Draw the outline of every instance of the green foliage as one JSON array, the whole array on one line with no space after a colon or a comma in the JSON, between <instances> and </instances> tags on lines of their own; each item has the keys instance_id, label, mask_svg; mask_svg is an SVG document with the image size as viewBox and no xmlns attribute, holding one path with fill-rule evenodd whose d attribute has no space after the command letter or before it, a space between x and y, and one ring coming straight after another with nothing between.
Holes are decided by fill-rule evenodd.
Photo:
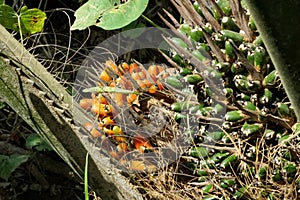
<instances>
[{"instance_id":1,"label":"green foliage","mask_svg":"<svg viewBox=\"0 0 300 200\"><path fill-rule=\"evenodd\" d=\"M42 139L39 135L35 134L32 134L28 136L26 140L26 146L31 149L35 148L36 150L41 151L47 151L45 150L51 151L52 149L52 147Z\"/></svg>"},{"instance_id":2,"label":"green foliage","mask_svg":"<svg viewBox=\"0 0 300 200\"><path fill-rule=\"evenodd\" d=\"M37 8L29 9L25 6L21 8L20 14L16 13L13 8L7 5L3 4L3 0L1 6L0 4L0 24L1 24L6 28L11 30L18 31L24 35L33 34L39 32L43 29L45 19L47 18L45 13ZM0 3L1 4L1 0Z\"/></svg>"},{"instance_id":3,"label":"green foliage","mask_svg":"<svg viewBox=\"0 0 300 200\"><path fill-rule=\"evenodd\" d=\"M129 0L124 3L120 3L120 1L114 0L90 0L76 10L75 15L76 19L74 23L71 27L71 30L81 30L85 29L90 26L95 25L102 28L106 30L112 30L124 27L137 19L143 13L146 8L148 4L148 0Z\"/></svg>"},{"instance_id":4,"label":"green foliage","mask_svg":"<svg viewBox=\"0 0 300 200\"><path fill-rule=\"evenodd\" d=\"M28 155L13 154L9 156L4 155L0 155L0 178L4 179L7 181L13 171L23 163L27 161L30 156Z\"/></svg>"}]
</instances>

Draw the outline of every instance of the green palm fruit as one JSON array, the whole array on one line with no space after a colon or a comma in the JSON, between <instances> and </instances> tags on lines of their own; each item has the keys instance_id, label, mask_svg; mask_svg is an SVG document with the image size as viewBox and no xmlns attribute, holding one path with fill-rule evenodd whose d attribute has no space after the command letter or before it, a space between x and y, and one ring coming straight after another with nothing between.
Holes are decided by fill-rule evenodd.
<instances>
[{"instance_id":1,"label":"green palm fruit","mask_svg":"<svg viewBox=\"0 0 300 200\"><path fill-rule=\"evenodd\" d=\"M210 132L206 133L206 136L208 137L206 137L208 141L216 142L222 139L225 134L225 133L220 131L218 132Z\"/></svg>"},{"instance_id":2,"label":"green palm fruit","mask_svg":"<svg viewBox=\"0 0 300 200\"><path fill-rule=\"evenodd\" d=\"M219 7L223 12L226 16L230 16L231 14L231 8L228 0L219 0L217 3L217 4Z\"/></svg>"},{"instance_id":3,"label":"green palm fruit","mask_svg":"<svg viewBox=\"0 0 300 200\"><path fill-rule=\"evenodd\" d=\"M278 182L283 180L282 174L281 173L279 169L275 169L273 172L272 177L273 181Z\"/></svg>"},{"instance_id":4,"label":"green palm fruit","mask_svg":"<svg viewBox=\"0 0 300 200\"><path fill-rule=\"evenodd\" d=\"M286 165L283 167L283 173L287 175L287 177L294 178L297 172L297 166L295 164L291 163Z\"/></svg>"},{"instance_id":5,"label":"green palm fruit","mask_svg":"<svg viewBox=\"0 0 300 200\"><path fill-rule=\"evenodd\" d=\"M166 83L171 86L177 89L182 89L183 86L180 80L180 79L184 78L181 76L168 76L166 79Z\"/></svg>"},{"instance_id":6,"label":"green palm fruit","mask_svg":"<svg viewBox=\"0 0 300 200\"><path fill-rule=\"evenodd\" d=\"M184 76L193 74L193 70L187 67L184 67L180 69L180 75Z\"/></svg>"},{"instance_id":7,"label":"green palm fruit","mask_svg":"<svg viewBox=\"0 0 300 200\"><path fill-rule=\"evenodd\" d=\"M202 116L210 116L211 112L213 111L213 107L208 106L206 107L200 108L199 111Z\"/></svg>"},{"instance_id":8,"label":"green palm fruit","mask_svg":"<svg viewBox=\"0 0 300 200\"><path fill-rule=\"evenodd\" d=\"M191 31L191 28L188 24L184 23L180 25L179 30L180 32L186 35L189 35Z\"/></svg>"},{"instance_id":9,"label":"green palm fruit","mask_svg":"<svg viewBox=\"0 0 300 200\"><path fill-rule=\"evenodd\" d=\"M230 41L225 41L225 53L228 58L228 60L232 60L236 58L236 57L233 46L232 46Z\"/></svg>"},{"instance_id":10,"label":"green palm fruit","mask_svg":"<svg viewBox=\"0 0 300 200\"><path fill-rule=\"evenodd\" d=\"M205 193L209 193L213 191L214 188L212 183L208 184L206 186L202 187L202 191Z\"/></svg>"},{"instance_id":11,"label":"green palm fruit","mask_svg":"<svg viewBox=\"0 0 300 200\"><path fill-rule=\"evenodd\" d=\"M208 156L209 154L209 150L207 148L201 147L192 147L191 149L190 147L189 154L189 155L194 157L197 158L204 158Z\"/></svg>"},{"instance_id":12,"label":"green palm fruit","mask_svg":"<svg viewBox=\"0 0 300 200\"><path fill-rule=\"evenodd\" d=\"M264 91L264 93L262 97L260 97L259 102L263 105L270 103L272 99L273 93L267 88L265 88Z\"/></svg>"},{"instance_id":13,"label":"green palm fruit","mask_svg":"<svg viewBox=\"0 0 300 200\"><path fill-rule=\"evenodd\" d=\"M232 186L236 184L235 180L229 179L222 179L220 184L220 188L221 187L225 189L227 189L227 188Z\"/></svg>"},{"instance_id":14,"label":"green palm fruit","mask_svg":"<svg viewBox=\"0 0 300 200\"><path fill-rule=\"evenodd\" d=\"M187 102L176 102L171 105L171 110L175 111L176 112L181 112L188 109L189 108L193 107L194 105Z\"/></svg>"},{"instance_id":15,"label":"green palm fruit","mask_svg":"<svg viewBox=\"0 0 300 200\"><path fill-rule=\"evenodd\" d=\"M192 56L193 55L199 60L202 62L207 61L209 60L208 53L203 50L204 49L198 49L200 50L195 50L192 52Z\"/></svg>"},{"instance_id":16,"label":"green palm fruit","mask_svg":"<svg viewBox=\"0 0 300 200\"><path fill-rule=\"evenodd\" d=\"M233 94L233 89L231 88L224 88L223 91L226 97L227 98L231 98Z\"/></svg>"},{"instance_id":17,"label":"green palm fruit","mask_svg":"<svg viewBox=\"0 0 300 200\"><path fill-rule=\"evenodd\" d=\"M238 160L238 156L234 154L233 154L229 156L222 161L220 165L221 167L222 168L226 168L230 165L232 165Z\"/></svg>"},{"instance_id":18,"label":"green palm fruit","mask_svg":"<svg viewBox=\"0 0 300 200\"><path fill-rule=\"evenodd\" d=\"M290 110L288 105L284 103L277 103L278 112L279 116L284 117L286 116L290 116Z\"/></svg>"},{"instance_id":19,"label":"green palm fruit","mask_svg":"<svg viewBox=\"0 0 300 200\"><path fill-rule=\"evenodd\" d=\"M222 30L221 33L225 38L230 39L237 45L240 45L244 40L244 36L237 32L229 30Z\"/></svg>"},{"instance_id":20,"label":"green palm fruit","mask_svg":"<svg viewBox=\"0 0 300 200\"><path fill-rule=\"evenodd\" d=\"M209 174L210 173L206 170L198 170L197 173L199 176L208 176Z\"/></svg>"},{"instance_id":21,"label":"green palm fruit","mask_svg":"<svg viewBox=\"0 0 300 200\"><path fill-rule=\"evenodd\" d=\"M240 30L238 26L236 24L234 20L230 17L225 16L225 17L222 18L221 23L221 27L224 31L224 29L233 31L237 31L236 32Z\"/></svg>"},{"instance_id":22,"label":"green palm fruit","mask_svg":"<svg viewBox=\"0 0 300 200\"><path fill-rule=\"evenodd\" d=\"M225 118L226 121L235 122L241 121L245 119L246 119L247 116L241 111L239 110L233 110L235 111L230 111L226 113Z\"/></svg>"},{"instance_id":23,"label":"green palm fruit","mask_svg":"<svg viewBox=\"0 0 300 200\"><path fill-rule=\"evenodd\" d=\"M260 72L265 70L267 61L267 53L265 49L263 47L259 46L255 48L254 55L254 66L257 71Z\"/></svg>"},{"instance_id":24,"label":"green palm fruit","mask_svg":"<svg viewBox=\"0 0 300 200\"><path fill-rule=\"evenodd\" d=\"M266 129L264 133L264 138L268 140L272 139L275 135L275 131L270 129Z\"/></svg>"},{"instance_id":25,"label":"green palm fruit","mask_svg":"<svg viewBox=\"0 0 300 200\"><path fill-rule=\"evenodd\" d=\"M260 35L258 36L257 36L255 40L253 42L254 45L258 46L262 46L263 45L263 41Z\"/></svg>"},{"instance_id":26,"label":"green palm fruit","mask_svg":"<svg viewBox=\"0 0 300 200\"><path fill-rule=\"evenodd\" d=\"M204 80L199 74L194 74L192 75L186 75L184 78L184 80L190 84L195 85L199 83Z\"/></svg>"},{"instance_id":27,"label":"green palm fruit","mask_svg":"<svg viewBox=\"0 0 300 200\"><path fill-rule=\"evenodd\" d=\"M267 174L267 168L268 170L267 166L264 166L260 168L258 172L258 176L262 179L265 179Z\"/></svg>"},{"instance_id":28,"label":"green palm fruit","mask_svg":"<svg viewBox=\"0 0 300 200\"><path fill-rule=\"evenodd\" d=\"M240 62L234 62L231 66L231 72L235 74L242 73L244 71L244 67L242 66Z\"/></svg>"},{"instance_id":29,"label":"green palm fruit","mask_svg":"<svg viewBox=\"0 0 300 200\"><path fill-rule=\"evenodd\" d=\"M203 32L201 28L194 28L196 29L191 29L190 33L189 31L187 35L194 41L196 42L200 42L204 41L204 36Z\"/></svg>"},{"instance_id":30,"label":"green palm fruit","mask_svg":"<svg viewBox=\"0 0 300 200\"><path fill-rule=\"evenodd\" d=\"M240 103L243 107L244 108L247 110L257 111L258 109L254 103L250 101L238 101L238 103Z\"/></svg>"},{"instance_id":31,"label":"green palm fruit","mask_svg":"<svg viewBox=\"0 0 300 200\"><path fill-rule=\"evenodd\" d=\"M210 159L214 161L214 163L219 163L220 162L228 156L230 154L227 152L224 153L219 152L215 153L213 156L212 155Z\"/></svg>"},{"instance_id":32,"label":"green palm fruit","mask_svg":"<svg viewBox=\"0 0 300 200\"><path fill-rule=\"evenodd\" d=\"M255 81L247 79L247 77L239 74L239 75L234 76L234 80L233 78L236 87L242 92L247 93L254 93L261 88L261 85L259 81Z\"/></svg>"},{"instance_id":33,"label":"green palm fruit","mask_svg":"<svg viewBox=\"0 0 300 200\"><path fill-rule=\"evenodd\" d=\"M272 87L276 85L278 85L279 81L279 78L277 73L276 70L274 70L267 75L265 77L263 81L263 86L266 87Z\"/></svg>"},{"instance_id":34,"label":"green palm fruit","mask_svg":"<svg viewBox=\"0 0 300 200\"><path fill-rule=\"evenodd\" d=\"M252 15L251 17L250 15L249 20L248 26L249 26L251 30L256 31L257 29L257 28L254 21Z\"/></svg>"},{"instance_id":35,"label":"green palm fruit","mask_svg":"<svg viewBox=\"0 0 300 200\"><path fill-rule=\"evenodd\" d=\"M245 121L244 125L243 125L241 130L244 135L247 136L260 133L260 132L262 129L263 125L261 124L256 123L254 124L249 124L246 122Z\"/></svg>"},{"instance_id":36,"label":"green palm fruit","mask_svg":"<svg viewBox=\"0 0 300 200\"><path fill-rule=\"evenodd\" d=\"M239 188L234 194L233 197L236 199L242 199L245 195L246 197L246 191L247 191L246 187L241 187L243 188Z\"/></svg>"}]
</instances>

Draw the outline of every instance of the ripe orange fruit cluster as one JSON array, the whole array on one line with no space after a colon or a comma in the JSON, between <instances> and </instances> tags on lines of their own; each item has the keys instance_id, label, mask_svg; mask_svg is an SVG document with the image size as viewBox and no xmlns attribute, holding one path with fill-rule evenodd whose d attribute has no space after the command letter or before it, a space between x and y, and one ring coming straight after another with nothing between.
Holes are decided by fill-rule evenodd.
<instances>
[{"instance_id":1,"label":"ripe orange fruit cluster","mask_svg":"<svg viewBox=\"0 0 300 200\"><path fill-rule=\"evenodd\" d=\"M95 117L95 123L87 122L83 124L84 128L88 131L93 138L101 139L102 148L109 152L113 157L119 160L127 153L131 151L136 151L141 153L145 153L145 151L151 151L153 148L148 140L140 133L137 133L132 137L125 134L120 126L119 127L114 118L118 114L116 110L101 93L93 93L90 98L84 98L80 100L80 106L84 109L93 113ZM105 69L100 73L98 87L105 86L116 87L128 90L136 91L136 90L144 92L150 95L164 89L159 77L166 78L168 75L162 66L156 65L151 65L147 70L142 66L141 66L136 63L126 64L128 63L123 63L117 66L113 61L109 60L105 62ZM121 107L125 105L130 106L134 104L138 104L139 99L139 95L135 93L128 94L120 93L112 93L111 98L115 103L116 106Z\"/></svg>"}]
</instances>

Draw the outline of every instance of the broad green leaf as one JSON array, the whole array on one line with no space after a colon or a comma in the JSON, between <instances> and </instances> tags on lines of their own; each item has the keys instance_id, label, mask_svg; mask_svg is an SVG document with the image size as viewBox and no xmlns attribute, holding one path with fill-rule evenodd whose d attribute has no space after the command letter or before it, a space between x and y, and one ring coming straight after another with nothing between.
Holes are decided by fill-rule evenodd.
<instances>
[{"instance_id":1,"label":"broad green leaf","mask_svg":"<svg viewBox=\"0 0 300 200\"><path fill-rule=\"evenodd\" d=\"M0 155L0 177L6 180L7 181L13 171L23 163L27 161L30 156L31 155L26 155L14 154L10 156L2 155Z\"/></svg>"},{"instance_id":2,"label":"broad green leaf","mask_svg":"<svg viewBox=\"0 0 300 200\"><path fill-rule=\"evenodd\" d=\"M146 8L148 4L148 0L129 0L125 3L115 7L104 13L102 17L99 20L101 21L96 25L106 30L112 30L116 29L121 28L127 25L138 18L144 11Z\"/></svg>"},{"instance_id":3,"label":"broad green leaf","mask_svg":"<svg viewBox=\"0 0 300 200\"><path fill-rule=\"evenodd\" d=\"M26 33L33 34L42 31L44 24L45 19L47 18L45 13L42 11L36 8L32 8L34 9L22 10L21 11L20 16L22 28L22 33L23 31Z\"/></svg>"},{"instance_id":4,"label":"broad green leaf","mask_svg":"<svg viewBox=\"0 0 300 200\"><path fill-rule=\"evenodd\" d=\"M5 28L17 31L21 31L20 30L18 22L18 18L20 19L21 29L23 35L28 34L33 34L41 31L44 25L44 22L46 18L46 14L42 11L38 9L34 8L35 9L27 9L27 7L22 7L21 10L20 17L13 9L13 8L7 5L0 5L0 24L2 24Z\"/></svg>"},{"instance_id":5,"label":"broad green leaf","mask_svg":"<svg viewBox=\"0 0 300 200\"><path fill-rule=\"evenodd\" d=\"M13 8L7 5L0 5L0 24L6 28L9 29L17 31L19 30L18 25L18 15L13 9Z\"/></svg>"},{"instance_id":6,"label":"broad green leaf","mask_svg":"<svg viewBox=\"0 0 300 200\"><path fill-rule=\"evenodd\" d=\"M121 1L113 0L90 0L87 2L78 9L76 11L74 15L75 15L76 19L74 23L71 27L71 30L82 30L90 26L95 25L99 17L100 17L104 14L103 13L112 8L117 4L117 6L120 2Z\"/></svg>"},{"instance_id":7,"label":"broad green leaf","mask_svg":"<svg viewBox=\"0 0 300 200\"><path fill-rule=\"evenodd\" d=\"M36 134L33 134L29 135L26 139L26 146L31 149L34 148L39 151L52 150L51 146L40 137L40 136Z\"/></svg>"},{"instance_id":8,"label":"broad green leaf","mask_svg":"<svg viewBox=\"0 0 300 200\"><path fill-rule=\"evenodd\" d=\"M121 28L129 24L138 18L143 12L146 8L149 0L128 0L124 3L121 4L120 1L114 0L90 0L79 8L75 13L76 19L70 30L82 30L90 26L95 25L100 27L106 30L112 30L116 29Z\"/></svg>"}]
</instances>

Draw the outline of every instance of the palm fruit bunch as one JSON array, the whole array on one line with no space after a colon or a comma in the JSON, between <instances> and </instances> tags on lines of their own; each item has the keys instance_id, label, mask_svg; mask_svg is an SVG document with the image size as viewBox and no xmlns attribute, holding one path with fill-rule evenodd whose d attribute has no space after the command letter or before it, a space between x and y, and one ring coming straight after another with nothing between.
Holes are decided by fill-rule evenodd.
<instances>
[{"instance_id":1,"label":"palm fruit bunch","mask_svg":"<svg viewBox=\"0 0 300 200\"><path fill-rule=\"evenodd\" d=\"M148 132L144 129L138 130L140 126L156 120L151 115L151 108L153 111L153 104L162 108L164 103L169 104L174 102L172 95L168 94L161 80L169 76L163 66L155 65L150 65L147 69L140 65L134 62L130 64L124 63L117 65L111 60L107 60L97 80L93 80L94 88L90 85L83 90L86 93L91 94L90 97L81 98L79 102L81 108L90 114L92 120L84 122L82 125L89 133L92 138L99 140L100 148L114 158L122 166L134 171L154 170L156 167L153 163L146 161L143 154L155 154L155 144L151 140ZM151 132L156 128L149 127L153 129L147 131Z\"/></svg>"},{"instance_id":2,"label":"palm fruit bunch","mask_svg":"<svg viewBox=\"0 0 300 200\"><path fill-rule=\"evenodd\" d=\"M177 114L179 120L188 118L199 123L198 129L190 130L192 134L191 148L181 157L182 165L188 168L193 178L189 184L201 189L199 195L204 199L295 199L299 194L299 180L298 176L299 166L299 125L296 120L290 103L253 20L244 2L239 0L171 0L181 17L178 21L170 13L166 14L172 22L162 18L172 30L176 29L180 34L176 37L167 39L172 48L169 52L165 52L173 66L178 69L178 74L167 77L166 81L171 87L181 90L181 95L194 93L198 102L187 100L174 102L171 107Z\"/></svg>"}]
</instances>

